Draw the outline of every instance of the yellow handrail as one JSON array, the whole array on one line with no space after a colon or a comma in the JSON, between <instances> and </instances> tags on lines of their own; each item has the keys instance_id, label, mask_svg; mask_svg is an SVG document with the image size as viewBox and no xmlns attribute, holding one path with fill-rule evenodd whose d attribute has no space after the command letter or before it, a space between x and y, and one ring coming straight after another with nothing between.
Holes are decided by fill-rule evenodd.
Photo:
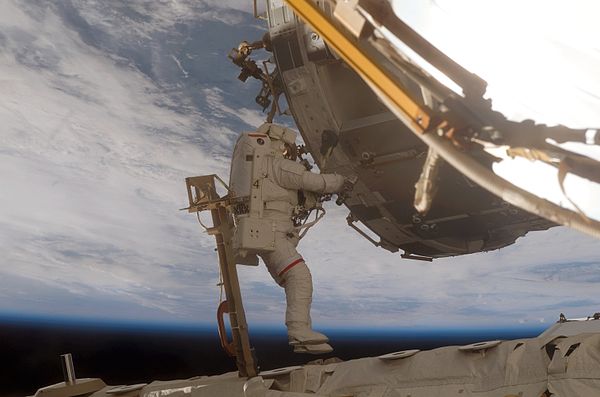
<instances>
[{"instance_id":1,"label":"yellow handrail","mask_svg":"<svg viewBox=\"0 0 600 397\"><path fill-rule=\"evenodd\" d=\"M431 117L427 110L411 99L394 81L385 70L371 60L367 54L358 46L354 43L354 39L339 30L322 12L315 3L309 0L286 0L295 13L315 29L332 48L366 81L388 97L404 114L415 130L423 132L430 126Z\"/></svg>"}]
</instances>

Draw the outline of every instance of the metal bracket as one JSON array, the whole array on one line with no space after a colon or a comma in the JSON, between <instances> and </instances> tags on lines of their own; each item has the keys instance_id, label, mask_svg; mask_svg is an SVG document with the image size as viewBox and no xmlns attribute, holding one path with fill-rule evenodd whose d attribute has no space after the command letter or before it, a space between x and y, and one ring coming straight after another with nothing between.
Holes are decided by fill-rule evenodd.
<instances>
[{"instance_id":1,"label":"metal bracket","mask_svg":"<svg viewBox=\"0 0 600 397\"><path fill-rule=\"evenodd\" d=\"M266 11L260 14L258 13L258 9L257 0L253 0L253 12L254 18L263 20L267 20L266 13Z\"/></svg>"},{"instance_id":2,"label":"metal bracket","mask_svg":"<svg viewBox=\"0 0 600 397\"><path fill-rule=\"evenodd\" d=\"M186 185L187 189L189 206L180 210L186 210L190 213L214 209L221 207L226 207L231 201L228 196L221 197L217 194L215 181L217 181L226 189L229 194L230 190L228 186L218 175L212 174L202 176L190 177L186 178Z\"/></svg>"},{"instance_id":3,"label":"metal bracket","mask_svg":"<svg viewBox=\"0 0 600 397\"><path fill-rule=\"evenodd\" d=\"M426 214L431 207L434 198L437 192L437 185L439 173L443 160L434 149L429 148L428 154L422 169L420 177L415 186L414 208L422 215Z\"/></svg>"},{"instance_id":4,"label":"metal bracket","mask_svg":"<svg viewBox=\"0 0 600 397\"><path fill-rule=\"evenodd\" d=\"M357 226L355 224L358 220L350 213L346 219L349 226L370 242L377 247L381 247L387 249L391 252L396 252L398 251L397 247L388 242L384 240L377 241L375 240ZM416 255L406 252L400 255L404 259L408 259L432 262L434 258L425 256ZM392 250L390 247L396 248Z\"/></svg>"},{"instance_id":5,"label":"metal bracket","mask_svg":"<svg viewBox=\"0 0 600 397\"><path fill-rule=\"evenodd\" d=\"M356 7L358 3L358 0L337 1L334 11L334 15L355 37L359 38L367 25L365 18L357 11Z\"/></svg>"},{"instance_id":6,"label":"metal bracket","mask_svg":"<svg viewBox=\"0 0 600 397\"><path fill-rule=\"evenodd\" d=\"M430 257L412 254L413 253L410 253L406 252L400 255L404 259L408 259L421 261L432 262L434 258Z\"/></svg>"},{"instance_id":7,"label":"metal bracket","mask_svg":"<svg viewBox=\"0 0 600 397\"><path fill-rule=\"evenodd\" d=\"M381 241L376 241L354 224L358 221L351 213L347 216L346 220L348 225L362 236L369 241L374 245L377 247L381 246Z\"/></svg>"}]
</instances>

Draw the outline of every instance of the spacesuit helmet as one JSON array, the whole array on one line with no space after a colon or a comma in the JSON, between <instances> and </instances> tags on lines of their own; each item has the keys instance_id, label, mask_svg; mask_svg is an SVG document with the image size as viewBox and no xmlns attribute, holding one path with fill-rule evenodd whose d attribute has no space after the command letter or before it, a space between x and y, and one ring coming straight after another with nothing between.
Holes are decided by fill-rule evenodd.
<instances>
[{"instance_id":1,"label":"spacesuit helmet","mask_svg":"<svg viewBox=\"0 0 600 397\"><path fill-rule=\"evenodd\" d=\"M265 134L269 136L271 142L271 146L277 154L279 154L286 158L293 160L297 159L297 149L296 142L297 132L279 125L269 123L265 123L258 128L257 132Z\"/></svg>"}]
</instances>

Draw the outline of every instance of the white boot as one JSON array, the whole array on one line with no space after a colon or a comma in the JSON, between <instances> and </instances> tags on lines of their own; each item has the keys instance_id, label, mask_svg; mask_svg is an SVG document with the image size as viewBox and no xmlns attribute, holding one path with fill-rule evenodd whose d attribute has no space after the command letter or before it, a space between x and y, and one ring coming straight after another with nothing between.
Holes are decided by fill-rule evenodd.
<instances>
[{"instance_id":1,"label":"white boot","mask_svg":"<svg viewBox=\"0 0 600 397\"><path fill-rule=\"evenodd\" d=\"M328 340L327 335L311 330L310 308L312 300L312 280L310 272L306 264L302 262L293 267L283 275L283 285L285 290L287 303L286 318L286 324L288 331L289 344L294 346L299 345L314 345L325 344Z\"/></svg>"},{"instance_id":2,"label":"white boot","mask_svg":"<svg viewBox=\"0 0 600 397\"><path fill-rule=\"evenodd\" d=\"M300 345L317 345L327 343L329 340L327 336L321 333L315 331L309 328L296 330L288 329L288 336L289 344L293 346Z\"/></svg>"},{"instance_id":3,"label":"white boot","mask_svg":"<svg viewBox=\"0 0 600 397\"><path fill-rule=\"evenodd\" d=\"M333 351L333 349L330 345L326 343L321 344L307 345L298 345L294 346L294 353L298 353L313 354L317 355L320 354L325 354L329 353Z\"/></svg>"}]
</instances>

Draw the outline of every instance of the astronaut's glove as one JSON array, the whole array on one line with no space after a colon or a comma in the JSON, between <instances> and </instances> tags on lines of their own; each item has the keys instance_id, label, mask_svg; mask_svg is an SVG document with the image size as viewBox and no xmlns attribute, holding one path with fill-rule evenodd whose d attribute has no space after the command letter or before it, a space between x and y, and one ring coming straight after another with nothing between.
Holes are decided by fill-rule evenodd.
<instances>
[{"instance_id":1,"label":"astronaut's glove","mask_svg":"<svg viewBox=\"0 0 600 397\"><path fill-rule=\"evenodd\" d=\"M357 181L357 178L355 177L351 178L346 178L344 179L344 183L342 187L341 192L351 192L354 188L355 185Z\"/></svg>"},{"instance_id":2,"label":"astronaut's glove","mask_svg":"<svg viewBox=\"0 0 600 397\"><path fill-rule=\"evenodd\" d=\"M351 194L358 179L357 177L353 177L351 178L345 178L343 184L341 188L338 192L338 196L336 200L336 204L338 205L342 205Z\"/></svg>"}]
</instances>

